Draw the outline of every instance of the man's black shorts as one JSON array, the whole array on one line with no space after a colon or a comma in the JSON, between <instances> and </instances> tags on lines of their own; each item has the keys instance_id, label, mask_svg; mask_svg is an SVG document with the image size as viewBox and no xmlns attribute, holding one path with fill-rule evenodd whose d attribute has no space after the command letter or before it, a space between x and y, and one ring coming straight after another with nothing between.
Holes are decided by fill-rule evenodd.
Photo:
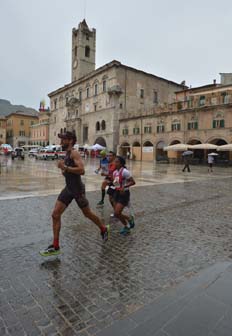
<instances>
[{"instance_id":1,"label":"man's black shorts","mask_svg":"<svg viewBox=\"0 0 232 336\"><path fill-rule=\"evenodd\" d=\"M59 196L58 195L58 200L63 203L67 206L71 203L74 198L79 207L80 208L82 209L89 206L89 203L85 195L85 189L79 193L75 193L75 194L69 191L67 187L65 187L61 192Z\"/></svg>"},{"instance_id":2,"label":"man's black shorts","mask_svg":"<svg viewBox=\"0 0 232 336\"><path fill-rule=\"evenodd\" d=\"M123 192L121 192L117 190L116 189L113 195L113 196L115 203L119 203L125 206L127 206L130 200L130 194L129 190L127 190Z\"/></svg>"}]
</instances>

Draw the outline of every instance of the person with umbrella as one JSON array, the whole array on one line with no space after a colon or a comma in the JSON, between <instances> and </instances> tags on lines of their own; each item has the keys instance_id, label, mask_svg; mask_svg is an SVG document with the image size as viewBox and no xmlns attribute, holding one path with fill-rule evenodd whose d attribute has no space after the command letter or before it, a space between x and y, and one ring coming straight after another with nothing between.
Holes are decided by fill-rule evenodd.
<instances>
[{"instance_id":1,"label":"person with umbrella","mask_svg":"<svg viewBox=\"0 0 232 336\"><path fill-rule=\"evenodd\" d=\"M216 153L209 153L208 156L208 172L213 172L213 166L214 160L214 156L215 156L219 155Z\"/></svg>"},{"instance_id":2,"label":"person with umbrella","mask_svg":"<svg viewBox=\"0 0 232 336\"><path fill-rule=\"evenodd\" d=\"M183 151L182 157L183 155L184 164L185 164L183 169L181 170L184 172L185 172L185 168L186 170L187 168L188 172L191 172L189 164L190 164L190 158L193 153L193 152L188 150L184 152Z\"/></svg>"}]
</instances>

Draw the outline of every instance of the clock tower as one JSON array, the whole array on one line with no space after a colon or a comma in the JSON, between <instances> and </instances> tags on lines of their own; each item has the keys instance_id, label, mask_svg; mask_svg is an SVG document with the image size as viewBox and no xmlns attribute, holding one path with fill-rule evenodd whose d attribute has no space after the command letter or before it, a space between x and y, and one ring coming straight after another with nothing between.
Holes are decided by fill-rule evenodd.
<instances>
[{"instance_id":1,"label":"clock tower","mask_svg":"<svg viewBox=\"0 0 232 336\"><path fill-rule=\"evenodd\" d=\"M79 22L78 28L73 28L72 33L72 82L77 80L95 70L95 64L96 42L96 29L89 29L85 19L80 23Z\"/></svg>"}]
</instances>

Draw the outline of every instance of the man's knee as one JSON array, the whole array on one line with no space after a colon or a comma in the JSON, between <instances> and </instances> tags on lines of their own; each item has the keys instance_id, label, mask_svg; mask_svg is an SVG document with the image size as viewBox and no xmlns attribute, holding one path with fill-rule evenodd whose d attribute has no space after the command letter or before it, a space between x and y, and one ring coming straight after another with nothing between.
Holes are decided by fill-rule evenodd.
<instances>
[{"instance_id":1,"label":"man's knee","mask_svg":"<svg viewBox=\"0 0 232 336\"><path fill-rule=\"evenodd\" d=\"M55 210L52 212L52 218L53 220L57 220L61 218L61 213L59 211Z\"/></svg>"}]
</instances>

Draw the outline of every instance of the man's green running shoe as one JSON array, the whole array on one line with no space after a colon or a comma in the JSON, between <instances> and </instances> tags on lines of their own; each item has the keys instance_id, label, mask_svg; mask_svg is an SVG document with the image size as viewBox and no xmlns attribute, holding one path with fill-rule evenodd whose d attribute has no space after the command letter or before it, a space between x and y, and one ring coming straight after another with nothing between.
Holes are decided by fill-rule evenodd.
<instances>
[{"instance_id":1,"label":"man's green running shoe","mask_svg":"<svg viewBox=\"0 0 232 336\"><path fill-rule=\"evenodd\" d=\"M48 246L48 248L39 252L41 256L45 257L50 256L55 256L61 254L60 248L56 248L52 245Z\"/></svg>"},{"instance_id":2,"label":"man's green running shoe","mask_svg":"<svg viewBox=\"0 0 232 336\"><path fill-rule=\"evenodd\" d=\"M110 226L108 225L106 225L106 229L103 233L102 231L101 234L103 241L105 241L106 242L109 238L110 230Z\"/></svg>"}]
</instances>

